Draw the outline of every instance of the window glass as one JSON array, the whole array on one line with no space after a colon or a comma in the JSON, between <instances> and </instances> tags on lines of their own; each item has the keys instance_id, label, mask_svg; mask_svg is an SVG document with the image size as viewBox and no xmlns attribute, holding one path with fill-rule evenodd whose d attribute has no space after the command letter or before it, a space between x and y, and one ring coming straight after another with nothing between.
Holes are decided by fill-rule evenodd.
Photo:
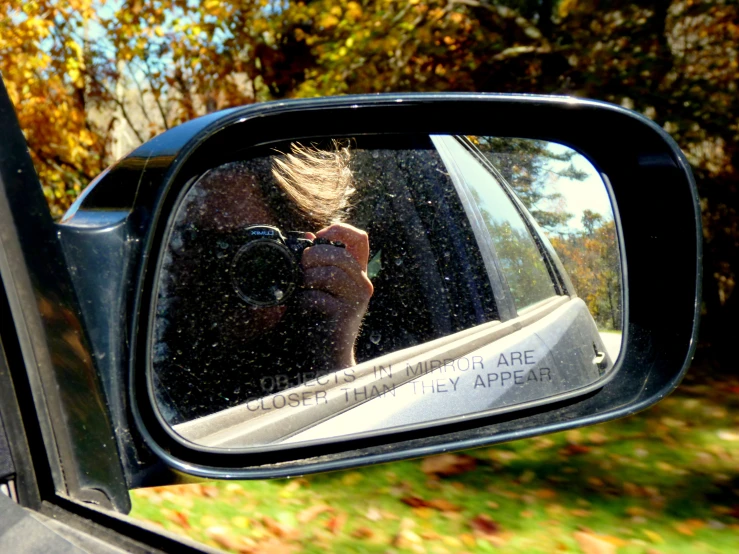
<instances>
[{"instance_id":1,"label":"window glass","mask_svg":"<svg viewBox=\"0 0 739 554\"><path fill-rule=\"evenodd\" d=\"M453 158L465 186L474 199L482 217L488 236L495 248L502 271L513 296L517 311L556 294L551 278L541 254L521 215L498 181L483 164L479 161L458 141L448 137L444 142Z\"/></svg>"}]
</instances>

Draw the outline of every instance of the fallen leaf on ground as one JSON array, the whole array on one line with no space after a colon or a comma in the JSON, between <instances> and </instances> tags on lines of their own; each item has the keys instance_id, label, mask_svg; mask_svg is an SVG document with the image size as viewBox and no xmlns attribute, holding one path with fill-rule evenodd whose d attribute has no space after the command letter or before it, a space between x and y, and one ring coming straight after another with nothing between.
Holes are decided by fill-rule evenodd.
<instances>
[{"instance_id":1,"label":"fallen leaf on ground","mask_svg":"<svg viewBox=\"0 0 739 554\"><path fill-rule=\"evenodd\" d=\"M243 547L239 549L239 554L291 554L297 550L297 546L295 545L279 541L275 539L271 539L266 541L260 542L255 546Z\"/></svg>"},{"instance_id":2,"label":"fallen leaf on ground","mask_svg":"<svg viewBox=\"0 0 739 554\"><path fill-rule=\"evenodd\" d=\"M400 498L400 501L413 508L432 508L432 509L444 512L449 511L456 512L461 511L462 508L444 499L438 499L426 500L419 497L411 496Z\"/></svg>"},{"instance_id":3,"label":"fallen leaf on ground","mask_svg":"<svg viewBox=\"0 0 739 554\"><path fill-rule=\"evenodd\" d=\"M644 508L640 506L630 506L625 509L625 513L630 516L644 516L648 514L648 511Z\"/></svg>"},{"instance_id":4,"label":"fallen leaf on ground","mask_svg":"<svg viewBox=\"0 0 739 554\"><path fill-rule=\"evenodd\" d=\"M458 512L462 510L462 507L454 504L444 499L439 498L428 501L428 507L444 512Z\"/></svg>"},{"instance_id":5,"label":"fallen leaf on ground","mask_svg":"<svg viewBox=\"0 0 739 554\"><path fill-rule=\"evenodd\" d=\"M326 504L317 504L306 509L297 514L297 521L300 523L306 523L311 521L321 514L327 512L334 512L333 508Z\"/></svg>"},{"instance_id":6,"label":"fallen leaf on ground","mask_svg":"<svg viewBox=\"0 0 739 554\"><path fill-rule=\"evenodd\" d=\"M342 478L342 484L348 486L352 486L358 484L365 477L359 472L354 472L345 474Z\"/></svg>"},{"instance_id":7,"label":"fallen leaf on ground","mask_svg":"<svg viewBox=\"0 0 739 554\"><path fill-rule=\"evenodd\" d=\"M209 514L205 514L200 518L199 525L205 528L209 527L213 527L219 524L219 519Z\"/></svg>"},{"instance_id":8,"label":"fallen leaf on ground","mask_svg":"<svg viewBox=\"0 0 739 554\"><path fill-rule=\"evenodd\" d=\"M606 443L608 439L606 435L596 432L591 432L588 436L588 441L594 444L600 445Z\"/></svg>"},{"instance_id":9,"label":"fallen leaf on ground","mask_svg":"<svg viewBox=\"0 0 739 554\"><path fill-rule=\"evenodd\" d=\"M500 533L500 528L499 524L486 514L479 514L470 520L470 525L474 531L484 535L494 535Z\"/></svg>"},{"instance_id":10,"label":"fallen leaf on ground","mask_svg":"<svg viewBox=\"0 0 739 554\"><path fill-rule=\"evenodd\" d=\"M248 528L250 523L248 518L244 516L236 516L230 519L235 528L244 529Z\"/></svg>"},{"instance_id":11,"label":"fallen leaf on ground","mask_svg":"<svg viewBox=\"0 0 739 554\"><path fill-rule=\"evenodd\" d=\"M587 483L593 487L597 488L601 488L605 484L603 480L597 477L590 477L588 478L587 479Z\"/></svg>"},{"instance_id":12,"label":"fallen leaf on ground","mask_svg":"<svg viewBox=\"0 0 739 554\"><path fill-rule=\"evenodd\" d=\"M300 535L298 531L288 526L283 524L268 516L262 516L262 522L266 529L278 538L296 538Z\"/></svg>"},{"instance_id":13,"label":"fallen leaf on ground","mask_svg":"<svg viewBox=\"0 0 739 554\"><path fill-rule=\"evenodd\" d=\"M584 518L584 517L588 517L593 514L590 510L582 509L574 509L569 511L573 516Z\"/></svg>"},{"instance_id":14,"label":"fallen leaf on ground","mask_svg":"<svg viewBox=\"0 0 739 554\"><path fill-rule=\"evenodd\" d=\"M681 428L687 425L685 421L679 420L672 418L667 417L663 417L660 421L668 427L673 428Z\"/></svg>"},{"instance_id":15,"label":"fallen leaf on ground","mask_svg":"<svg viewBox=\"0 0 739 554\"><path fill-rule=\"evenodd\" d=\"M577 444L570 444L565 447L559 450L558 453L563 456L571 456L576 455L585 454L591 451L591 447L583 445Z\"/></svg>"},{"instance_id":16,"label":"fallen leaf on ground","mask_svg":"<svg viewBox=\"0 0 739 554\"><path fill-rule=\"evenodd\" d=\"M301 482L297 480L291 480L287 485L282 488L281 493L291 493L297 491L301 486Z\"/></svg>"},{"instance_id":17,"label":"fallen leaf on ground","mask_svg":"<svg viewBox=\"0 0 739 554\"><path fill-rule=\"evenodd\" d=\"M415 516L421 519L430 519L436 512L430 508L426 507L420 507L418 508L413 508L413 512Z\"/></svg>"},{"instance_id":18,"label":"fallen leaf on ground","mask_svg":"<svg viewBox=\"0 0 739 554\"><path fill-rule=\"evenodd\" d=\"M375 508L369 508L365 516L365 517L371 521L379 521L384 518L383 517L382 513L377 509Z\"/></svg>"},{"instance_id":19,"label":"fallen leaf on ground","mask_svg":"<svg viewBox=\"0 0 739 554\"><path fill-rule=\"evenodd\" d=\"M723 431L718 431L717 435L721 440L733 442L735 441L739 441L739 433L731 431L721 430Z\"/></svg>"},{"instance_id":20,"label":"fallen leaf on ground","mask_svg":"<svg viewBox=\"0 0 739 554\"><path fill-rule=\"evenodd\" d=\"M185 529L190 529L191 527L189 520L187 515L179 511L170 510L166 509L162 509L161 513L165 518L174 523L179 525Z\"/></svg>"},{"instance_id":21,"label":"fallen leaf on ground","mask_svg":"<svg viewBox=\"0 0 739 554\"><path fill-rule=\"evenodd\" d=\"M371 528L367 527L360 527L351 532L351 536L358 539L368 539L374 537L374 532Z\"/></svg>"},{"instance_id":22,"label":"fallen leaf on ground","mask_svg":"<svg viewBox=\"0 0 739 554\"><path fill-rule=\"evenodd\" d=\"M461 540L459 538L451 536L442 536L441 539L444 544L451 547L458 548L462 546Z\"/></svg>"},{"instance_id":23,"label":"fallen leaf on ground","mask_svg":"<svg viewBox=\"0 0 739 554\"><path fill-rule=\"evenodd\" d=\"M557 492L552 489L540 489L533 492L535 496L540 499L544 499L548 500L553 499L557 496Z\"/></svg>"},{"instance_id":24,"label":"fallen leaf on ground","mask_svg":"<svg viewBox=\"0 0 739 554\"><path fill-rule=\"evenodd\" d=\"M673 527L680 533L687 536L694 536L694 530L688 525L684 522L673 522Z\"/></svg>"},{"instance_id":25,"label":"fallen leaf on ground","mask_svg":"<svg viewBox=\"0 0 739 554\"><path fill-rule=\"evenodd\" d=\"M422 541L421 537L414 532L408 529L404 529L399 532L395 537L392 544L397 548L410 548L414 545L420 545Z\"/></svg>"},{"instance_id":26,"label":"fallen leaf on ground","mask_svg":"<svg viewBox=\"0 0 739 554\"><path fill-rule=\"evenodd\" d=\"M609 542L595 535L584 532L574 532L574 538L578 543L584 554L616 554L616 546Z\"/></svg>"},{"instance_id":27,"label":"fallen leaf on ground","mask_svg":"<svg viewBox=\"0 0 739 554\"><path fill-rule=\"evenodd\" d=\"M487 452L487 456L492 460L504 463L512 461L518 459L519 455L516 453L508 450L498 449L492 449Z\"/></svg>"},{"instance_id":28,"label":"fallen leaf on ground","mask_svg":"<svg viewBox=\"0 0 739 554\"><path fill-rule=\"evenodd\" d=\"M641 487L635 484L628 482L624 482L622 486L623 486L623 490L625 495L633 497L641 497L645 496L645 493Z\"/></svg>"},{"instance_id":29,"label":"fallen leaf on ground","mask_svg":"<svg viewBox=\"0 0 739 554\"><path fill-rule=\"evenodd\" d=\"M219 493L218 487L214 486L201 486L201 492L202 496L209 498L214 498L218 497Z\"/></svg>"},{"instance_id":30,"label":"fallen leaf on ground","mask_svg":"<svg viewBox=\"0 0 739 554\"><path fill-rule=\"evenodd\" d=\"M413 508L424 507L428 505L424 499L418 497L412 496L408 496L410 497L406 497L400 498L401 502Z\"/></svg>"},{"instance_id":31,"label":"fallen leaf on ground","mask_svg":"<svg viewBox=\"0 0 739 554\"><path fill-rule=\"evenodd\" d=\"M416 525L416 521L411 518L404 517L401 521L400 524L400 528L403 529L411 529L415 527Z\"/></svg>"},{"instance_id":32,"label":"fallen leaf on ground","mask_svg":"<svg viewBox=\"0 0 739 554\"><path fill-rule=\"evenodd\" d=\"M657 543L664 543L664 539L657 533L653 531L646 529L642 529L643 532L652 542Z\"/></svg>"},{"instance_id":33,"label":"fallen leaf on ground","mask_svg":"<svg viewBox=\"0 0 739 554\"><path fill-rule=\"evenodd\" d=\"M600 534L596 537L612 544L618 548L619 547L626 546L629 542L616 536L608 535L604 535Z\"/></svg>"},{"instance_id":34,"label":"fallen leaf on ground","mask_svg":"<svg viewBox=\"0 0 739 554\"><path fill-rule=\"evenodd\" d=\"M517 482L521 484L527 484L534 480L536 478L536 474L532 471L530 470L526 470L517 480Z\"/></svg>"},{"instance_id":35,"label":"fallen leaf on ground","mask_svg":"<svg viewBox=\"0 0 739 554\"><path fill-rule=\"evenodd\" d=\"M228 532L228 528L220 526L212 527L205 530L205 534L211 539L218 544L219 547L234 551L241 552L244 546L241 542L234 538L229 536Z\"/></svg>"},{"instance_id":36,"label":"fallen leaf on ground","mask_svg":"<svg viewBox=\"0 0 739 554\"><path fill-rule=\"evenodd\" d=\"M333 517L326 522L326 527L330 532L334 534L338 534L341 530L348 519L348 514L342 512Z\"/></svg>"},{"instance_id":37,"label":"fallen leaf on ground","mask_svg":"<svg viewBox=\"0 0 739 554\"><path fill-rule=\"evenodd\" d=\"M421 471L427 475L448 476L457 475L471 471L475 469L478 461L473 457L467 455L447 454L436 455L424 459L421 464Z\"/></svg>"}]
</instances>

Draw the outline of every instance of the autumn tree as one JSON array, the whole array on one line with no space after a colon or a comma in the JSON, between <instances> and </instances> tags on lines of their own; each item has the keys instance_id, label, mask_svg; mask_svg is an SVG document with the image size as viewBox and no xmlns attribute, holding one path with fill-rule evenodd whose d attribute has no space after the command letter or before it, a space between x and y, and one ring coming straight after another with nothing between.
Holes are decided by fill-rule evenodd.
<instances>
[{"instance_id":1,"label":"autumn tree","mask_svg":"<svg viewBox=\"0 0 739 554\"><path fill-rule=\"evenodd\" d=\"M181 121L224 107L276 98L389 91L465 91L560 93L605 100L637 110L658 123L677 140L692 165L701 194L706 245L704 294L708 317L702 328L731 352L731 338L739 332L739 295L734 294L739 261L738 175L739 115L739 5L733 0L536 0L234 0L191 2L184 0L127 0L107 7L101 0L5 0L0 3L0 70L15 104L51 208L58 216L92 177L121 152L121 134L129 134L131 146Z\"/></svg>"},{"instance_id":2,"label":"autumn tree","mask_svg":"<svg viewBox=\"0 0 739 554\"><path fill-rule=\"evenodd\" d=\"M76 2L52 1L25 2L11 0L0 3L0 71L26 137L34 163L53 211L57 215L77 196L88 182L103 169L106 152L105 129L93 124L88 116L95 102L88 92L84 74L93 68L92 60L86 57L83 41L85 23L95 15L90 1L82 0Z\"/></svg>"},{"instance_id":3,"label":"autumn tree","mask_svg":"<svg viewBox=\"0 0 739 554\"><path fill-rule=\"evenodd\" d=\"M614 221L586 209L581 217L582 231L561 235L551 238L551 242L567 271L579 296L584 300L600 329L622 330L621 272L619 250Z\"/></svg>"},{"instance_id":4,"label":"autumn tree","mask_svg":"<svg viewBox=\"0 0 739 554\"><path fill-rule=\"evenodd\" d=\"M553 150L551 142L543 141L503 137L472 137L473 142L512 188L540 226L551 232L562 231L573 215L567 211L561 193L551 191L547 185L553 178L564 178L576 181L583 181L588 174L579 170L572 164L572 160L577 153L572 149ZM552 166L555 161L558 165L569 164L555 171Z\"/></svg>"}]
</instances>

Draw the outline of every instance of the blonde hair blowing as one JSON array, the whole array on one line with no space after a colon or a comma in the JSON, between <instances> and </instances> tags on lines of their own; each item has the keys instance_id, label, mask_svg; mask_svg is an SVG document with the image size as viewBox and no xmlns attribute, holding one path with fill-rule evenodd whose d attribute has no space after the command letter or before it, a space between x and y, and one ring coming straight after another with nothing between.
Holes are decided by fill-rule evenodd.
<instances>
[{"instance_id":1,"label":"blonde hair blowing","mask_svg":"<svg viewBox=\"0 0 739 554\"><path fill-rule=\"evenodd\" d=\"M333 141L333 150L322 150L312 146L307 147L297 143L291 144L291 152L274 158L272 166L272 173L282 191L291 201L301 216L311 223L319 227L324 227L341 219L349 205L349 198L354 191L352 171L349 166L351 155L348 147L341 144L337 141Z\"/></svg>"}]
</instances>

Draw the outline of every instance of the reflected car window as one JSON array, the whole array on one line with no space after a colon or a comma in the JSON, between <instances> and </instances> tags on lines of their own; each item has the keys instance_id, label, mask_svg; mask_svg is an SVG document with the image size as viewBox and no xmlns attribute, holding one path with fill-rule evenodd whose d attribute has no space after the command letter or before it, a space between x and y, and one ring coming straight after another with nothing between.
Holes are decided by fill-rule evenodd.
<instances>
[{"instance_id":1,"label":"reflected car window","mask_svg":"<svg viewBox=\"0 0 739 554\"><path fill-rule=\"evenodd\" d=\"M472 196L484 223L485 233L493 245L504 277L512 293L516 309L520 310L555 295L556 291L542 255L519 212L496 178L459 142L451 137L443 137L444 143L453 157L455 164L462 181L454 184L464 187Z\"/></svg>"}]
</instances>

